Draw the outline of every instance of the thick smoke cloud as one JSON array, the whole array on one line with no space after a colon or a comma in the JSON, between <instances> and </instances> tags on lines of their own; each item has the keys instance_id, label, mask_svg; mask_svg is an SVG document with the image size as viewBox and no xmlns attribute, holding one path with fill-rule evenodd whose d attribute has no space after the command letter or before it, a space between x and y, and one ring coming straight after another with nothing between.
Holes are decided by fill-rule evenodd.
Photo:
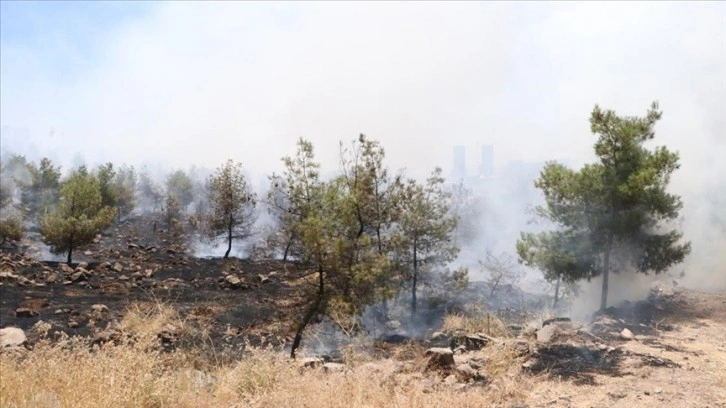
<instances>
[{"instance_id":1,"label":"thick smoke cloud","mask_svg":"<svg viewBox=\"0 0 726 408\"><path fill-rule=\"evenodd\" d=\"M685 265L685 282L696 287L726 287L724 207L726 140L726 6L722 3L573 3L551 4L499 3L292 3L276 4L233 2L207 3L163 2L138 8L110 24L93 24L92 20L68 19L37 24L42 8L3 4L2 25L29 23L36 42L3 32L0 50L0 148L38 158L45 155L67 168L79 161L145 164L153 172L196 165L212 169L230 157L243 162L254 185L262 185L266 174L280 169L279 157L293 153L295 140L301 135L312 140L327 172L337 170L338 140L349 141L362 132L382 142L392 169L407 168L410 175L423 176L436 164L450 170L453 145L465 145L473 152L480 143L495 145L495 167L504 173L510 160L534 162L566 158L574 167L594 159L587 118L595 103L623 114L642 115L653 100L660 101L665 116L657 128L657 142L681 153L682 165L672 181L672 190L684 197L683 229L695 248ZM534 203L502 200L491 199L489 205L512 219L497 220L471 248L513 248L514 226L525 226L530 214L513 215L513 208L526 208ZM496 236L496 225L504 225L507 233Z\"/></svg>"}]
</instances>

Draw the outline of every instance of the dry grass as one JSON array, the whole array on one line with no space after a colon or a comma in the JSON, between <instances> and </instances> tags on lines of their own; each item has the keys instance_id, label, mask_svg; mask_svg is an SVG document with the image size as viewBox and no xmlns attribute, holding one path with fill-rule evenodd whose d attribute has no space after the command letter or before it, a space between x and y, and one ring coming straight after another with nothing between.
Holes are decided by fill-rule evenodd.
<instances>
[{"instance_id":1,"label":"dry grass","mask_svg":"<svg viewBox=\"0 0 726 408\"><path fill-rule=\"evenodd\" d=\"M511 338L513 336L507 325L504 321L493 315L489 314L468 315L460 314L450 314L445 316L443 321L442 330L449 333L463 333L467 334L484 333L492 337Z\"/></svg>"},{"instance_id":2,"label":"dry grass","mask_svg":"<svg viewBox=\"0 0 726 408\"><path fill-rule=\"evenodd\" d=\"M282 353L266 349L250 350L230 364L208 359L203 366L197 361L202 353L177 352L169 353L161 351L155 334L169 323L183 330L191 330L190 322L182 321L172 308L158 304L140 304L130 308L118 326L128 340L117 344L90 346L88 340L73 338L38 342L32 351L0 352L0 367L3 377L0 383L0 406L5 407L313 407L476 407L523 400L531 378L518 373L516 356L502 353L500 358L488 360L487 375L492 379L486 384L470 384L465 387L438 373L426 371L426 361L420 346L411 345L403 346L389 359L376 359L354 347L344 351L346 367L344 372L330 373L323 369L302 369L299 362L291 361Z\"/></svg>"}]
</instances>

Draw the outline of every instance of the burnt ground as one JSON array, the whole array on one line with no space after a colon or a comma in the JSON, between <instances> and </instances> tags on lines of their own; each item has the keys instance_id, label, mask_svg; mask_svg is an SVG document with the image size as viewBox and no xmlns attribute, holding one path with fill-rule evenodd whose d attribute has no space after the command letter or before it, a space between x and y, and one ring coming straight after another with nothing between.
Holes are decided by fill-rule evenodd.
<instances>
[{"instance_id":1,"label":"burnt ground","mask_svg":"<svg viewBox=\"0 0 726 408\"><path fill-rule=\"evenodd\" d=\"M233 259L198 259L191 256L185 243L187 237L172 235L163 230L153 231L153 221L137 217L113 227L93 244L79 250L70 268L58 261L38 261L42 250L29 243L2 253L0 266L0 327L15 326L27 331L40 321L51 324L53 331L61 331L71 336L87 336L105 328L109 323L120 320L127 310L140 304L170 305L177 310L182 320L204 320L214 341L222 338L231 343L258 342L262 337L274 342L285 342L305 305L304 296L309 286L303 278L307 273L293 263L278 261L257 261Z\"/></svg>"}]
</instances>

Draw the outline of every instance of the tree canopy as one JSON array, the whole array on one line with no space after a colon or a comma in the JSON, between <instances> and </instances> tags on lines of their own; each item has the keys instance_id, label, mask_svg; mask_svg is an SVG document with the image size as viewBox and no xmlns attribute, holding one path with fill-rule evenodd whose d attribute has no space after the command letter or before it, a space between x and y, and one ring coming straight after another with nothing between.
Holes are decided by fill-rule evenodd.
<instances>
[{"instance_id":1,"label":"tree canopy","mask_svg":"<svg viewBox=\"0 0 726 408\"><path fill-rule=\"evenodd\" d=\"M101 193L98 180L94 175L88 173L84 166L71 173L63 183L60 194L60 201L55 210L41 217L40 222L43 240L49 245L52 252L58 254L67 252L67 262L71 264L73 250L84 245L91 243L96 235L108 227L112 222L115 215L115 209L107 206L103 206L101 200Z\"/></svg>"},{"instance_id":2,"label":"tree canopy","mask_svg":"<svg viewBox=\"0 0 726 408\"><path fill-rule=\"evenodd\" d=\"M543 270L548 280L562 279L570 282L602 275L603 279L601 309L607 308L608 281L610 272L631 271L662 273L674 264L681 262L690 251L690 243L683 241L681 233L670 224L678 217L682 204L679 196L668 193L667 188L671 175L678 167L679 155L662 146L649 149L644 145L655 137L654 127L663 114L654 102L644 117L624 117L596 105L590 116L591 132L599 137L593 146L598 162L583 166L578 172L551 161L545 167L534 185L543 192L546 204L537 208L537 215L555 225L552 230L535 233L522 233L517 245L520 262Z\"/></svg>"}]
</instances>

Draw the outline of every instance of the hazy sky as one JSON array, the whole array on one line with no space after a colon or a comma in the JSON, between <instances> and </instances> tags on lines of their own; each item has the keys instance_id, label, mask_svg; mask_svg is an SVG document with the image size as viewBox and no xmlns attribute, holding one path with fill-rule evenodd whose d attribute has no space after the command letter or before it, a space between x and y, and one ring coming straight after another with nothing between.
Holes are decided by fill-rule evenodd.
<instances>
[{"instance_id":1,"label":"hazy sky","mask_svg":"<svg viewBox=\"0 0 726 408\"><path fill-rule=\"evenodd\" d=\"M256 175L279 169L279 157L294 152L294 141L301 136L312 139L324 164L335 166L339 140L351 140L362 132L384 143L391 166L422 174L435 165L451 169L453 145L467 145L469 167L476 167L476 150L480 144L493 144L498 167L513 159L538 161L562 158L589 160L594 138L589 132L588 115L596 103L626 114L644 114L651 100L659 100L665 114L657 138L682 154L686 174L696 174L716 162L715 152L724 152L724 118L726 110L726 2L607 3L577 2L550 3L498 2L255 3L247 2L103 2L63 3L1 2L0 119L2 149L69 159L80 153L86 160L136 163L149 161L184 167L194 164L213 167L230 157L241 161Z\"/></svg>"}]
</instances>

